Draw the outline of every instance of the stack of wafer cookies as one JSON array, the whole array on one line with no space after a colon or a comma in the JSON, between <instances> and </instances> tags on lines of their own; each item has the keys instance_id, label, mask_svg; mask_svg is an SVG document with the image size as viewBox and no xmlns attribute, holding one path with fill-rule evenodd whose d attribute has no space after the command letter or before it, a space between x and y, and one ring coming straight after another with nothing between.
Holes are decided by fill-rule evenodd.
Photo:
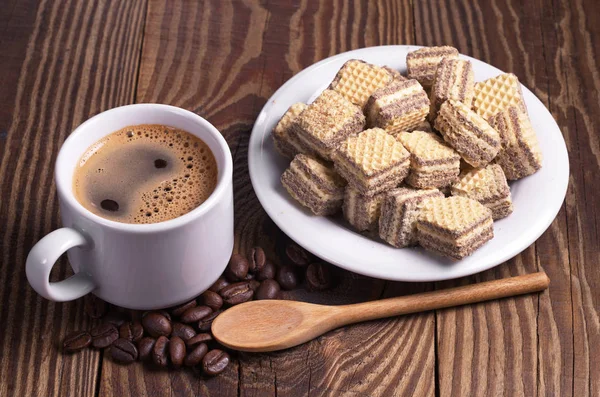
<instances>
[{"instance_id":1,"label":"stack of wafer cookies","mask_svg":"<svg viewBox=\"0 0 600 397\"><path fill-rule=\"evenodd\" d=\"M537 171L541 166L541 152L527 112L518 78L511 74L503 74L475 84L471 62L459 58L458 51L450 46L418 49L407 56L408 78L388 66L378 66L356 59L345 62L327 89L311 105L297 104L292 105L272 131L277 152L293 160L281 179L283 185L293 198L317 215L332 215L341 211L352 228L369 236L378 236L395 248L417 245L453 259L460 259L470 254L493 237L493 221L511 215L513 208L508 180L520 179Z\"/></svg>"}]
</instances>

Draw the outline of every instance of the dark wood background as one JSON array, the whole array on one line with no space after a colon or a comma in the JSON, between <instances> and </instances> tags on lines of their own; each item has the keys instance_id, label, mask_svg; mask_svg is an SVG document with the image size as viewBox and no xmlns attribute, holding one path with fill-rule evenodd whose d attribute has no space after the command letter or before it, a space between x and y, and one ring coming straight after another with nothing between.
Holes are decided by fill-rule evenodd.
<instances>
[{"instance_id":1,"label":"dark wood background","mask_svg":"<svg viewBox=\"0 0 600 397\"><path fill-rule=\"evenodd\" d=\"M113 395L310 396L425 396L600 396L600 103L599 99L600 9L596 0L393 1L223 0L203 1L139 0L134 1L0 0L0 396L109 396ZM379 281L347 273L337 290L321 295L296 293L299 298L331 303L359 301L545 270L553 281L549 290L541 294L346 327L297 348L273 354L241 354L223 375L205 381L190 371L152 372L140 365L120 366L93 350L63 356L57 347L66 333L91 326L80 301L60 305L41 299L27 284L24 266L26 255L36 241L60 225L53 175L54 160L63 140L79 123L106 109L135 102L161 102L187 108L210 120L226 137L235 159L236 250L244 252L257 243L266 247L274 261L285 238L271 222L256 199L248 179L247 148L253 121L270 95L293 74L319 60L343 51L382 44L454 45L459 51L514 73L546 104L560 125L569 149L571 174L566 200L556 220L537 242L515 258L487 272L459 280L433 284L408 284ZM52 274L57 280L71 273L65 261Z\"/></svg>"}]
</instances>

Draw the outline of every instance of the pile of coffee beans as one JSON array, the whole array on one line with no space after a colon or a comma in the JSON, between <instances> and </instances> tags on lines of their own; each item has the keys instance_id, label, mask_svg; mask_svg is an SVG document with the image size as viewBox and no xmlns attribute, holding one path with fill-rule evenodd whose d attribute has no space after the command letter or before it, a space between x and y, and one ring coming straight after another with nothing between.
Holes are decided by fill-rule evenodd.
<instances>
[{"instance_id":1,"label":"pile of coffee beans","mask_svg":"<svg viewBox=\"0 0 600 397\"><path fill-rule=\"evenodd\" d=\"M212 322L221 312L229 307L252 300L271 299L279 298L281 290L293 290L305 283L306 288L312 291L320 291L333 287L334 279L331 265L318 261L298 245L291 243L286 248L287 263L277 266L267 259L262 247L254 247L247 258L239 253L232 256L224 273L209 289L195 299L170 309L149 312L131 311L113 307L93 295L86 298L86 312L92 319L101 319L101 323L88 331L75 331L63 340L63 352L74 352L90 347L97 349L109 349L110 356L116 363L125 364L141 361L158 368L198 367L204 375L213 376L222 372L231 360L230 352L217 344L211 333Z\"/></svg>"}]
</instances>

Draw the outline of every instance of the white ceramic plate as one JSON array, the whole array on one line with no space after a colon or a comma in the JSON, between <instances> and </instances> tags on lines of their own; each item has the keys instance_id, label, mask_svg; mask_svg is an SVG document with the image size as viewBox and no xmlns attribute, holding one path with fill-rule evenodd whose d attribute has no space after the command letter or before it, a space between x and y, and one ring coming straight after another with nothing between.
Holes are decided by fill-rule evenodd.
<instances>
[{"instance_id":1,"label":"white ceramic plate","mask_svg":"<svg viewBox=\"0 0 600 397\"><path fill-rule=\"evenodd\" d=\"M495 237L472 255L459 261L449 260L419 248L397 249L353 231L338 219L315 216L294 201L281 186L280 176L290 163L276 152L270 135L271 131L288 107L297 102L309 103L326 87L346 60L355 58L379 65L388 65L404 73L406 69L406 54L419 46L379 46L350 51L323 60L305 69L286 82L268 101L257 118L249 144L249 172L254 189L263 207L276 224L293 240L322 259L356 273L389 280L410 281L439 281L470 275L493 267L515 256L534 242L549 226L559 211L566 193L569 171L568 157L565 142L555 120L539 99L529 89L522 87L525 101L543 153L543 167L535 174L510 184L515 211L508 217L494 223ZM478 60L462 56L473 63L476 82L503 73L498 69Z\"/></svg>"}]
</instances>

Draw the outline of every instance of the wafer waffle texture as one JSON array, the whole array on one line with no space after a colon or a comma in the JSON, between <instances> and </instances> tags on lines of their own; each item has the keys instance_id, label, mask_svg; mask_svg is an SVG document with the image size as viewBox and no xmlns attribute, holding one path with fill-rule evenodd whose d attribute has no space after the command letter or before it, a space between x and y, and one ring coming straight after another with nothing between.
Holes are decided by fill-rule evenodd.
<instances>
[{"instance_id":1,"label":"wafer waffle texture","mask_svg":"<svg viewBox=\"0 0 600 397\"><path fill-rule=\"evenodd\" d=\"M425 200L436 197L443 198L444 196L438 189L416 189L405 187L402 187L386 192L381 207L381 212L379 220L379 237L394 247L401 248L417 244L417 234L416 223L419 212Z\"/></svg>"},{"instance_id":2,"label":"wafer waffle texture","mask_svg":"<svg viewBox=\"0 0 600 397\"><path fill-rule=\"evenodd\" d=\"M438 65L443 58L452 59L458 59L459 53L456 48L449 46L439 46L437 47L426 47L408 53L406 59L408 73L408 77L420 81L418 82L428 89L433 83Z\"/></svg>"},{"instance_id":3,"label":"wafer waffle texture","mask_svg":"<svg viewBox=\"0 0 600 397\"><path fill-rule=\"evenodd\" d=\"M517 180L532 174L539 170L542 164L542 157L537 137L529 119L529 116L517 106L509 106L509 107L490 118L491 123L496 129L500 135L502 146L497 156L494 161L501 166L508 180Z\"/></svg>"},{"instance_id":4,"label":"wafer waffle texture","mask_svg":"<svg viewBox=\"0 0 600 397\"><path fill-rule=\"evenodd\" d=\"M364 61L355 59L351 59L345 63L336 75L328 89L334 90L339 93L348 100L362 109L371 95L378 89L392 82L397 75L388 69L370 64Z\"/></svg>"},{"instance_id":5,"label":"wafer waffle texture","mask_svg":"<svg viewBox=\"0 0 600 397\"><path fill-rule=\"evenodd\" d=\"M400 132L412 129L424 121L429 111L429 100L426 93L420 84L415 80L396 81L376 90L369 98L365 106L365 112L367 115L367 123L369 127L378 127L383 129L390 134L395 135Z\"/></svg>"},{"instance_id":6,"label":"wafer waffle texture","mask_svg":"<svg viewBox=\"0 0 600 397\"><path fill-rule=\"evenodd\" d=\"M460 157L456 151L445 143L436 134L422 131L401 132L397 138L409 152L411 156L409 173L406 179L406 183L417 188L440 188L451 184L456 181L460 171Z\"/></svg>"},{"instance_id":7,"label":"wafer waffle texture","mask_svg":"<svg viewBox=\"0 0 600 397\"><path fill-rule=\"evenodd\" d=\"M419 213L417 221L417 238L420 245L427 249L457 260L461 259L471 254L493 237L493 223L491 210L475 200L459 196L453 196L446 198L432 198L424 203Z\"/></svg>"},{"instance_id":8,"label":"wafer waffle texture","mask_svg":"<svg viewBox=\"0 0 600 397\"><path fill-rule=\"evenodd\" d=\"M296 154L303 153L309 153L310 151L298 138L295 133L291 130L292 122L309 106L303 103L297 103L290 106L284 114L273 130L272 133L275 148L281 155L290 159L293 159Z\"/></svg>"},{"instance_id":9,"label":"wafer waffle texture","mask_svg":"<svg viewBox=\"0 0 600 397\"><path fill-rule=\"evenodd\" d=\"M481 116L487 120L508 108L513 106L527 114L527 110L523 96L521 85L516 75L509 73L505 73L475 84L474 89L474 95L472 104L472 108Z\"/></svg>"},{"instance_id":10,"label":"wafer waffle texture","mask_svg":"<svg viewBox=\"0 0 600 397\"><path fill-rule=\"evenodd\" d=\"M502 168L496 164L490 164L483 168L474 169L461 175L459 179L451 188L452 195L467 197L476 200L491 210L493 220L501 219L509 215L513 212L513 207L510 190Z\"/></svg>"},{"instance_id":11,"label":"wafer waffle texture","mask_svg":"<svg viewBox=\"0 0 600 397\"><path fill-rule=\"evenodd\" d=\"M344 217L353 227L357 231L361 232L369 230L372 231L377 229L380 212L381 204L386 192L370 195L364 195L349 185L345 191L343 206L343 211Z\"/></svg>"},{"instance_id":12,"label":"wafer waffle texture","mask_svg":"<svg viewBox=\"0 0 600 397\"><path fill-rule=\"evenodd\" d=\"M297 136L301 143L324 159L330 160L332 152L348 137L359 133L364 128L365 118L360 108L354 105L337 92L332 90L324 90L318 98L292 121L291 132Z\"/></svg>"},{"instance_id":13,"label":"wafer waffle texture","mask_svg":"<svg viewBox=\"0 0 600 397\"><path fill-rule=\"evenodd\" d=\"M474 74L470 61L459 59L453 59L443 58L438 65L435 76L430 95L431 105L429 117L430 121L434 121L441 106L444 102L451 99L471 106L474 94Z\"/></svg>"},{"instance_id":14,"label":"wafer waffle texture","mask_svg":"<svg viewBox=\"0 0 600 397\"><path fill-rule=\"evenodd\" d=\"M500 137L497 131L489 125L489 123L463 103L452 100L447 100L441 107L438 116L435 121L435 127L442 135L445 141L449 143L461 156L466 162L474 167L480 168L491 162L498 153L501 146Z\"/></svg>"},{"instance_id":15,"label":"wafer waffle texture","mask_svg":"<svg viewBox=\"0 0 600 397\"><path fill-rule=\"evenodd\" d=\"M410 161L410 155L400 142L380 128L373 128L364 131L355 136L349 138L343 142L333 156L335 168L341 176L347 180L349 185L365 195L373 195L398 185L402 182L408 173Z\"/></svg>"},{"instance_id":16,"label":"wafer waffle texture","mask_svg":"<svg viewBox=\"0 0 600 397\"><path fill-rule=\"evenodd\" d=\"M298 154L292 161L289 167L282 175L281 180L284 187L293 198L301 204L309 209L316 215L330 215L339 211L342 205L343 198L346 182L337 174L333 168L321 160L302 154Z\"/></svg>"}]
</instances>

